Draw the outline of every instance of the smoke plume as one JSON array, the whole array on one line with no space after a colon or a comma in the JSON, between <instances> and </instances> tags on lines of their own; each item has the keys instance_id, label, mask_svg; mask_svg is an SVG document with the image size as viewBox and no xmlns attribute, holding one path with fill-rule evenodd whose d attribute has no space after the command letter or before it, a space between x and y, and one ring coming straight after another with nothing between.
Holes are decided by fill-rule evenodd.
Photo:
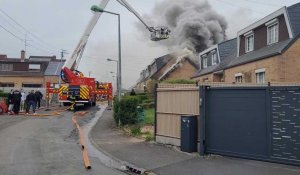
<instances>
[{"instance_id":1,"label":"smoke plume","mask_svg":"<svg viewBox=\"0 0 300 175\"><path fill-rule=\"evenodd\" d=\"M171 30L171 36L169 39L158 42L167 46L172 49L178 49L187 48L195 52L200 52L211 46L220 42L226 39L226 35L225 31L227 28L227 23L224 17L215 12L207 1L208 0L164 0L163 2L156 4L152 14L150 15L144 16L152 26L168 26ZM145 31L144 26L142 29L140 25L139 26L141 30ZM149 36L149 33L146 34Z\"/></svg>"}]
</instances>

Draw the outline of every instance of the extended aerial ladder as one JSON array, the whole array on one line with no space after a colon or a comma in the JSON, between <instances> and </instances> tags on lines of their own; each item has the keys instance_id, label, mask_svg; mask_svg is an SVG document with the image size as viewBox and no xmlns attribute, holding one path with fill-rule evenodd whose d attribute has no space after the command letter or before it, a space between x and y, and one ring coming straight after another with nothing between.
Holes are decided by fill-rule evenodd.
<instances>
[{"instance_id":1,"label":"extended aerial ladder","mask_svg":"<svg viewBox=\"0 0 300 175\"><path fill-rule=\"evenodd\" d=\"M50 85L50 83L47 83L47 96L48 98L50 93L59 93L59 101L65 103L69 103L73 101L76 103L88 103L94 105L96 101L96 95L105 95L109 98L112 98L112 87L111 83L99 83L93 78L84 77L84 76L81 72L77 70L79 64L82 58L83 53L87 43L90 35L102 14L101 12L96 12L93 16L90 21L74 51L69 59L65 63L61 71L61 79L69 85L63 85L58 88L55 88ZM135 15L145 26L151 34L151 40L155 41L159 41L164 39L168 39L170 34L170 30L166 27L150 27L136 11L124 0L115 0ZM99 6L104 10L110 0L102 0Z\"/></svg>"}]
</instances>

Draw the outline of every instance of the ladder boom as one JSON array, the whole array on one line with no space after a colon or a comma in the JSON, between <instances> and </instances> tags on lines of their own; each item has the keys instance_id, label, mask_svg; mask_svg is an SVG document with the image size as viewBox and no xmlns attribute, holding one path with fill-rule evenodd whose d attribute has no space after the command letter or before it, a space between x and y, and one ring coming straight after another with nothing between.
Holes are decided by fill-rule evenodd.
<instances>
[{"instance_id":1,"label":"ladder boom","mask_svg":"<svg viewBox=\"0 0 300 175\"><path fill-rule=\"evenodd\" d=\"M94 13L94 14L89 23L85 31L76 47L71 56L65 63L64 66L65 67L71 70L75 70L77 67L83 53L87 42L91 33L98 21L102 14L103 13ZM100 7L105 8L109 1L110 0L102 0L100 4Z\"/></svg>"}]
</instances>

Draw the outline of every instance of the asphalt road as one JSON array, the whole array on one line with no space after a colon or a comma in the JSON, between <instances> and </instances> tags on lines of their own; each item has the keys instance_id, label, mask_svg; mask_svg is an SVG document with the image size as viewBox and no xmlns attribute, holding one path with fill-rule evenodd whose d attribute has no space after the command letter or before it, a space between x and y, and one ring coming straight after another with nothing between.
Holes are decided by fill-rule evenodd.
<instances>
[{"instance_id":1,"label":"asphalt road","mask_svg":"<svg viewBox=\"0 0 300 175\"><path fill-rule=\"evenodd\" d=\"M83 165L81 148L78 143L78 137L75 131L76 131L71 119L73 112L66 112L58 117L43 117L39 118L35 117L13 116L0 116L0 174L3 175L52 175L83 175L88 174L118 175L123 173L107 167L103 165L97 157L90 155L90 159L92 167L92 170L86 170ZM91 112L88 117L92 118L95 113Z\"/></svg>"}]
</instances>

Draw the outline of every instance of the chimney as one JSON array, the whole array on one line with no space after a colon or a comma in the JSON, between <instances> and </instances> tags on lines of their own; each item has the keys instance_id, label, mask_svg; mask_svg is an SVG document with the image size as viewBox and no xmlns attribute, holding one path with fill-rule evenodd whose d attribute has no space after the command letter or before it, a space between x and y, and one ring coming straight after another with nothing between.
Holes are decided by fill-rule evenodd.
<instances>
[{"instance_id":1,"label":"chimney","mask_svg":"<svg viewBox=\"0 0 300 175\"><path fill-rule=\"evenodd\" d=\"M21 62L24 62L25 60L25 51L23 50L21 50Z\"/></svg>"}]
</instances>

